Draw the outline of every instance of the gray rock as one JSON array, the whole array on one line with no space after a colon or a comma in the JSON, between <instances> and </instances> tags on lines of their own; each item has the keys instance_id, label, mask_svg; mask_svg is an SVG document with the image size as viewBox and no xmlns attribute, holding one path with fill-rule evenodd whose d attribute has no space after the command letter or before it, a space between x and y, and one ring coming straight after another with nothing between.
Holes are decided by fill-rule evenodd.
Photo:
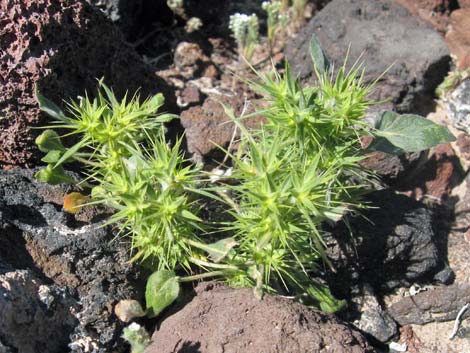
<instances>
[{"instance_id":1,"label":"gray rock","mask_svg":"<svg viewBox=\"0 0 470 353\"><path fill-rule=\"evenodd\" d=\"M381 342L386 342L398 334L398 328L396 323L393 319L387 312L383 310L371 286L366 283L362 287L361 295L352 300L357 306L358 310L361 314L359 319L353 322L354 325L361 330L369 334Z\"/></svg>"},{"instance_id":2,"label":"gray rock","mask_svg":"<svg viewBox=\"0 0 470 353\"><path fill-rule=\"evenodd\" d=\"M424 324L432 322L439 322L455 320L458 313L465 304L470 303L470 284L458 284L446 287L439 287L419 293L411 297L406 297L395 303L388 308L388 312L400 325L419 324ZM462 318L470 317L468 310Z\"/></svg>"},{"instance_id":3,"label":"gray rock","mask_svg":"<svg viewBox=\"0 0 470 353\"><path fill-rule=\"evenodd\" d=\"M400 112L415 112L423 114L432 110L435 89L449 70L449 51L443 39L432 27L417 17L410 14L405 8L391 0L334 0L321 10L286 48L286 55L294 72L300 75L302 80L312 82L314 78L309 51L309 43L312 33L316 34L327 56L339 67L349 51L349 67L360 58L364 61L366 70L365 81L369 83L384 74L377 84L372 97L379 100L390 99L387 103L382 104L376 109L393 108Z\"/></svg>"},{"instance_id":4,"label":"gray rock","mask_svg":"<svg viewBox=\"0 0 470 353\"><path fill-rule=\"evenodd\" d=\"M330 275L331 286L343 297L349 297L349 288L357 283L369 282L376 291L387 291L402 286L407 286L420 281L431 281L435 275L446 267L445 260L440 257L440 246L446 245L440 243L433 227L433 212L423 204L405 196L397 194L389 190L371 192L364 200L370 208L363 210L362 215L348 218L349 228L342 222L338 223L332 231L332 237L328 239L328 254L333 261L337 269L336 273Z\"/></svg>"},{"instance_id":5,"label":"gray rock","mask_svg":"<svg viewBox=\"0 0 470 353\"><path fill-rule=\"evenodd\" d=\"M12 349L8 347L6 347L0 340L0 353L14 353Z\"/></svg>"},{"instance_id":6,"label":"gray rock","mask_svg":"<svg viewBox=\"0 0 470 353\"><path fill-rule=\"evenodd\" d=\"M126 346L120 338L122 326L113 313L113 306L121 299L141 299L143 294L135 289L140 280L135 266L129 264L129 246L113 235L110 229L101 227L105 213L98 214L96 210L84 209L74 216L61 210L61 202L65 193L72 191L70 186L55 187L34 181L32 170L16 170L14 171L0 171L0 229L2 233L0 240L0 261L16 269L29 269L38 277L48 282L69 290L80 304L76 314L78 321L71 335L65 330L58 333L60 340L67 339L72 352L85 352L87 345L94 348L94 352L125 352Z\"/></svg>"},{"instance_id":7,"label":"gray rock","mask_svg":"<svg viewBox=\"0 0 470 353\"><path fill-rule=\"evenodd\" d=\"M466 79L451 93L447 99L445 99L447 114L453 126L466 132L470 134L470 79Z\"/></svg>"},{"instance_id":8,"label":"gray rock","mask_svg":"<svg viewBox=\"0 0 470 353\"><path fill-rule=\"evenodd\" d=\"M54 285L46 285L29 270L19 270L0 275L0 336L1 340L0 347L0 352L42 353L67 352L68 336L78 324L78 320L72 315L78 306L75 300L65 291Z\"/></svg>"}]
</instances>

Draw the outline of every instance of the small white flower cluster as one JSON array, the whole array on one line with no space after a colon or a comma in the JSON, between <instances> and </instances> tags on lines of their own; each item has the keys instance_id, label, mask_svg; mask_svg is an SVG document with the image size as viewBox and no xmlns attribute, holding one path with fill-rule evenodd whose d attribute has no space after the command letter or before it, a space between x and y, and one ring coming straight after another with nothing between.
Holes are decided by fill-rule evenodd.
<instances>
[{"instance_id":1,"label":"small white flower cluster","mask_svg":"<svg viewBox=\"0 0 470 353\"><path fill-rule=\"evenodd\" d=\"M289 16L287 11L282 11L282 5L281 1L274 0L272 1L265 1L262 3L262 7L267 13L267 21L268 37L269 45L272 46L274 41L274 38L277 32L281 30L288 24Z\"/></svg>"},{"instance_id":2,"label":"small white flower cluster","mask_svg":"<svg viewBox=\"0 0 470 353\"><path fill-rule=\"evenodd\" d=\"M277 16L277 14L279 14L281 7L281 2L279 1L265 1L262 3L262 7L268 14L274 14L272 15Z\"/></svg>"},{"instance_id":3,"label":"small white flower cluster","mask_svg":"<svg viewBox=\"0 0 470 353\"><path fill-rule=\"evenodd\" d=\"M258 42L259 32L259 23L258 18L255 14L249 15L238 13L236 13L230 16L229 28L232 32L235 39L240 49L248 60L250 58L255 44Z\"/></svg>"},{"instance_id":4,"label":"small white flower cluster","mask_svg":"<svg viewBox=\"0 0 470 353\"><path fill-rule=\"evenodd\" d=\"M234 36L237 41L244 41L244 38L247 36L248 32L254 32L258 33L259 25L258 18L255 14L249 15L238 13L236 13L230 16L229 27L232 31Z\"/></svg>"}]
</instances>

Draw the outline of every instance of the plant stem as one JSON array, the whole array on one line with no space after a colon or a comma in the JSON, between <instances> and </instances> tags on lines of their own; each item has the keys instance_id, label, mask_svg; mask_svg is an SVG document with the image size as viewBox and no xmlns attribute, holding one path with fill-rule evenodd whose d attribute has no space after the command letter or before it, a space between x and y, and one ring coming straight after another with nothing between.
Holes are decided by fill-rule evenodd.
<instances>
[{"instance_id":1,"label":"plant stem","mask_svg":"<svg viewBox=\"0 0 470 353\"><path fill-rule=\"evenodd\" d=\"M201 274L184 277L179 277L179 282L189 282L203 279L212 277L221 276L222 276L226 273L223 271L213 271L211 272L201 273Z\"/></svg>"},{"instance_id":2,"label":"plant stem","mask_svg":"<svg viewBox=\"0 0 470 353\"><path fill-rule=\"evenodd\" d=\"M226 270L238 271L240 269L236 266L232 265L218 264L209 262L191 257L188 259L194 264L201 267L208 267L217 269Z\"/></svg>"}]
</instances>

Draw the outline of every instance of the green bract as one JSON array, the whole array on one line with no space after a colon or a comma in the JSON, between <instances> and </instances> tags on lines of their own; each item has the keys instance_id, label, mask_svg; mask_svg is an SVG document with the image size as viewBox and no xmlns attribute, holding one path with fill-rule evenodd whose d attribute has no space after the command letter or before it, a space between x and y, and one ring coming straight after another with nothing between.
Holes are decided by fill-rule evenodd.
<instances>
[{"instance_id":1,"label":"green bract","mask_svg":"<svg viewBox=\"0 0 470 353\"><path fill-rule=\"evenodd\" d=\"M247 130L229 107L225 110L241 132L237 151L226 151L231 160L231 172L218 174L218 182L209 187L204 186L209 178L200 170L183 159L180 138L171 145L167 142L163 123L173 119L173 115L156 113L163 103L163 96L157 95L142 102L138 97L118 101L111 90L100 81L97 97L92 100L86 97L69 104L66 113L37 92L40 107L55 119L49 127L64 130L77 141L71 148L64 147L58 134L49 129L36 139L40 150L48 154L42 160L49 164L36 175L39 180L52 183L75 182L63 169L64 163L77 162L83 163L87 177L81 184L91 189L92 203L104 204L117 210L108 222L117 224L121 234L129 236L134 260L144 261L157 271L149 278L146 291L147 314L152 317L157 315L176 299L180 290L180 283L212 277L224 281L232 286L251 286L260 298L266 291L292 295L305 303L333 313L345 304L333 297L327 287L314 279L322 262L332 267L328 259L322 229L324 222L337 222L347 213L362 209L361 196L374 177L359 164L367 151L361 147L361 138L367 136L376 137L369 149L393 153L414 152L455 139L448 129L418 116L381 112L372 127L364 119L366 111L373 102L367 98L373 87L363 83L363 70L355 64L349 71L344 64L334 74L317 40L314 36L310 43L310 52L317 77L317 86L303 85L293 76L287 63L283 73L258 74L259 80L251 85L264 99L263 108L254 114L264 116L266 122L257 129ZM209 198L227 208L225 221L218 224L208 224L199 214L204 200Z\"/></svg>"}]
</instances>

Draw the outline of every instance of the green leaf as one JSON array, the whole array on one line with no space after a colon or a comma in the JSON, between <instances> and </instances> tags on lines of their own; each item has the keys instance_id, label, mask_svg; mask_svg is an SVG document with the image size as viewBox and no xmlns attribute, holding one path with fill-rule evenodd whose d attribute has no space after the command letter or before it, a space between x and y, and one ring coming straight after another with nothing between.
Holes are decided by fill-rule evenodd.
<instances>
[{"instance_id":1,"label":"green leaf","mask_svg":"<svg viewBox=\"0 0 470 353\"><path fill-rule=\"evenodd\" d=\"M98 79L99 85L105 92L108 99L111 104L111 107L114 109L118 108L120 105L115 96L113 91L106 85L104 83L104 77L99 80Z\"/></svg>"},{"instance_id":2,"label":"green leaf","mask_svg":"<svg viewBox=\"0 0 470 353\"><path fill-rule=\"evenodd\" d=\"M327 286L322 284L311 281L306 290L307 295L319 306L321 310L327 313L334 313L344 308L346 304L346 300L339 300L334 297Z\"/></svg>"},{"instance_id":3,"label":"green leaf","mask_svg":"<svg viewBox=\"0 0 470 353\"><path fill-rule=\"evenodd\" d=\"M162 106L164 102L164 98L163 94L160 93L155 95L146 102L146 108L150 109L151 111L155 112Z\"/></svg>"},{"instance_id":4,"label":"green leaf","mask_svg":"<svg viewBox=\"0 0 470 353\"><path fill-rule=\"evenodd\" d=\"M44 152L57 151L65 151L65 147L63 146L61 142L60 137L54 130L49 129L47 130L46 130L40 135L36 138L35 142L38 147L40 151Z\"/></svg>"},{"instance_id":5,"label":"green leaf","mask_svg":"<svg viewBox=\"0 0 470 353\"><path fill-rule=\"evenodd\" d=\"M48 165L47 167L40 170L35 174L35 178L40 181L48 183L52 185L55 185L63 183L76 183L76 181L65 173L64 169L60 166L55 168L51 165Z\"/></svg>"},{"instance_id":6,"label":"green leaf","mask_svg":"<svg viewBox=\"0 0 470 353\"><path fill-rule=\"evenodd\" d=\"M147 308L147 316L150 318L156 317L160 312L168 306L178 297L180 289L178 278L173 271L165 270L161 270L154 273L148 278L147 282L145 295Z\"/></svg>"},{"instance_id":7,"label":"green leaf","mask_svg":"<svg viewBox=\"0 0 470 353\"><path fill-rule=\"evenodd\" d=\"M312 34L312 36L310 40L310 53L313 64L319 74L322 74L329 69L330 64L322 49L319 41L315 34Z\"/></svg>"},{"instance_id":8,"label":"green leaf","mask_svg":"<svg viewBox=\"0 0 470 353\"><path fill-rule=\"evenodd\" d=\"M335 207L330 209L331 210L324 211L324 213L325 217L326 217L332 221L336 222L340 220L346 212L347 212L348 208L344 206L339 206Z\"/></svg>"},{"instance_id":9,"label":"green leaf","mask_svg":"<svg viewBox=\"0 0 470 353\"><path fill-rule=\"evenodd\" d=\"M203 220L192 213L190 211L186 210L183 209L181 212L182 217L186 218L186 219L198 222L203 222Z\"/></svg>"},{"instance_id":10,"label":"green leaf","mask_svg":"<svg viewBox=\"0 0 470 353\"><path fill-rule=\"evenodd\" d=\"M210 258L216 263L217 263L224 259L229 253L237 244L237 242L232 238L226 238L218 241L207 246L206 250L209 255Z\"/></svg>"},{"instance_id":11,"label":"green leaf","mask_svg":"<svg viewBox=\"0 0 470 353\"><path fill-rule=\"evenodd\" d=\"M62 151L56 150L50 150L41 160L44 162L49 164L53 164L57 162L60 158L62 154Z\"/></svg>"},{"instance_id":12,"label":"green leaf","mask_svg":"<svg viewBox=\"0 0 470 353\"><path fill-rule=\"evenodd\" d=\"M42 95L39 91L38 87L36 85L35 89L35 92L36 98L38 102L40 110L41 110L50 116L54 118L60 120L64 120L65 116L62 110L54 103Z\"/></svg>"},{"instance_id":13,"label":"green leaf","mask_svg":"<svg viewBox=\"0 0 470 353\"><path fill-rule=\"evenodd\" d=\"M88 141L86 140L82 140L80 141L70 148L66 150L66 151L58 161L56 162L55 167L57 167L61 164L74 157L72 156L79 151L82 147L86 145Z\"/></svg>"},{"instance_id":14,"label":"green leaf","mask_svg":"<svg viewBox=\"0 0 470 353\"><path fill-rule=\"evenodd\" d=\"M406 152L416 152L424 150L442 143L455 141L455 138L448 128L435 123L423 117L417 115L407 114L400 115L394 112L388 111L378 113L374 125L377 137L368 148L375 151L380 151L395 154L400 154Z\"/></svg>"}]
</instances>

